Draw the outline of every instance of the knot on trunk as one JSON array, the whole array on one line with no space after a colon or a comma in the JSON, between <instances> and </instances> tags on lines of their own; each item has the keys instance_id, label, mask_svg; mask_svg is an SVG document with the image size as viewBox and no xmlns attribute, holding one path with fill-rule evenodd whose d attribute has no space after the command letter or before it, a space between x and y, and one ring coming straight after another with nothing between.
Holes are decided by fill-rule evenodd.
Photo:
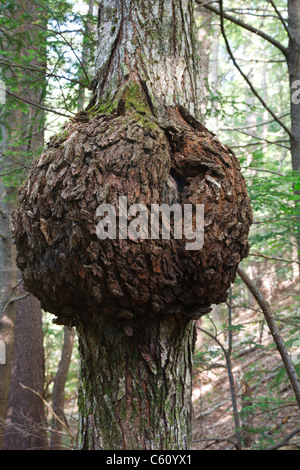
<instances>
[{"instance_id":1,"label":"knot on trunk","mask_svg":"<svg viewBox=\"0 0 300 470\"><path fill-rule=\"evenodd\" d=\"M179 314L194 319L209 311L210 306L226 300L228 288L235 278L238 264L248 253L248 233L251 222L251 208L239 162L231 151L225 147L208 131L178 108L172 109L164 122L158 122L151 116L120 108L113 114L91 116L85 113L67 125L59 135L51 139L39 160L35 161L28 179L20 189L19 206L13 217L13 232L18 251L17 263L23 273L25 288L41 301L42 308L58 316L61 323L71 324L80 321L96 321L100 314L129 319L139 316ZM148 239L135 239L129 229L127 238L120 239L120 203L126 199L128 207L141 203L147 210L149 224L151 207L162 204L179 206L184 214L185 205L204 205L204 242L201 249L186 249L189 242L183 229L183 238L174 239L175 224L171 224L170 239L151 238L151 226L147 232ZM106 213L104 203L116 208L116 238L100 239L97 230ZM128 225L136 219L129 212ZM195 231L196 217L194 210L192 221ZM104 212L97 211L101 205Z\"/></svg>"}]
</instances>

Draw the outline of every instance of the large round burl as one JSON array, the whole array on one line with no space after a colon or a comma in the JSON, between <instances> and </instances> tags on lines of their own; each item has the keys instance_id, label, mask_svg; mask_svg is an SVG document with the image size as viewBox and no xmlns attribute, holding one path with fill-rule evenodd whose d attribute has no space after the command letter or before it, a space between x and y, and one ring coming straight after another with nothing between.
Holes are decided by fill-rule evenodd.
<instances>
[{"instance_id":1,"label":"large round burl","mask_svg":"<svg viewBox=\"0 0 300 470\"><path fill-rule=\"evenodd\" d=\"M113 115L84 116L68 124L59 135L51 139L39 160L35 161L28 179L21 187L19 199L20 204L13 217L13 230L18 252L17 263L23 273L25 288L40 300L43 309L58 316L60 322L68 324L76 323L76 319L95 321L101 314L129 318L140 316L179 314L194 318L209 311L209 306L226 300L228 289L235 278L238 264L248 253L248 233L251 222L251 208L240 166L234 154L203 127L177 110L172 117L160 125L152 118L132 113L128 111ZM186 239L127 240L113 239L99 240L95 229L100 219L96 214L99 205L108 203L118 208L119 196L127 196L129 206L135 203L142 203L150 209L151 204L173 203L186 204L205 204L205 227L204 244L201 250L186 250Z\"/></svg>"}]
</instances>

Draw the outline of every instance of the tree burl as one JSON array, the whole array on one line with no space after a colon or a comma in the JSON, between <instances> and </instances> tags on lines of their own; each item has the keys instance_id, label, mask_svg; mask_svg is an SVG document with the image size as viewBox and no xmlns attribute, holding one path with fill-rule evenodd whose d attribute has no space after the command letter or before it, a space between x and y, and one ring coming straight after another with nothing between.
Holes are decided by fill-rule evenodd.
<instances>
[{"instance_id":1,"label":"tree burl","mask_svg":"<svg viewBox=\"0 0 300 470\"><path fill-rule=\"evenodd\" d=\"M229 286L234 281L239 262L249 254L248 234L252 218L250 203L238 160L230 149L220 143L216 137L197 121L181 106L170 107L164 120L154 118L141 95L137 98L139 103L145 103L145 107L135 105L131 97L134 89L139 94L137 87L127 89L111 113L93 109L81 113L63 128L62 132L51 139L40 158L34 162L27 181L20 187L19 206L13 217L13 232L18 252L17 263L23 274L25 288L40 300L43 309L56 315L60 323L71 325L84 321L95 322L100 315L116 317L129 321L137 317L180 315L187 318L197 318L209 311L212 304L217 304L226 300ZM130 205L140 203L150 209L151 204L163 204L171 181L175 204L204 204L204 244L201 250L187 250L185 238L133 240L108 239L100 240L97 236L96 227L100 219L96 214L99 204L110 204L116 207L117 216L119 196L126 196Z\"/></svg>"}]
</instances>

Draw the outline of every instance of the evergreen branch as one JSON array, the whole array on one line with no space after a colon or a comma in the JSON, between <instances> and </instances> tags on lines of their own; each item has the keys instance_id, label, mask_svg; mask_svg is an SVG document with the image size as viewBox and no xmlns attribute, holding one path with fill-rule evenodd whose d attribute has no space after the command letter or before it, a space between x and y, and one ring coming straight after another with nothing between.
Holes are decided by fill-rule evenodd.
<instances>
[{"instance_id":1,"label":"evergreen branch","mask_svg":"<svg viewBox=\"0 0 300 470\"><path fill-rule=\"evenodd\" d=\"M259 94L255 88L250 80L237 63L237 62L232 51L225 31L224 22L224 17L225 19L223 8L223 0L219 0L220 8L221 31L225 42L228 53L234 65L247 83L251 90L253 94L257 97L264 107L285 131L290 137L292 137L291 132L287 127L281 120L270 108L265 101Z\"/></svg>"},{"instance_id":2,"label":"evergreen branch","mask_svg":"<svg viewBox=\"0 0 300 470\"><path fill-rule=\"evenodd\" d=\"M221 9L216 8L212 6L208 3L203 2L203 0L195 0L197 4L204 7L209 10L221 17L221 13L224 19L226 19L237 25L242 27L247 30L261 37L279 49L283 53L286 58L288 54L288 49L281 43L263 31L258 29L247 23L237 18L227 14L228 13L221 12ZM209 3L215 3L214 1Z\"/></svg>"}]
</instances>

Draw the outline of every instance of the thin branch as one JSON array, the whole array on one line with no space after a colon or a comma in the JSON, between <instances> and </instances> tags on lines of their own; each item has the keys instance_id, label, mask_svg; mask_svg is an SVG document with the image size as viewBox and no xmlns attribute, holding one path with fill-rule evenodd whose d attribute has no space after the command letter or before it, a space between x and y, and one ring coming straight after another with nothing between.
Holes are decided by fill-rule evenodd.
<instances>
[{"instance_id":1,"label":"thin branch","mask_svg":"<svg viewBox=\"0 0 300 470\"><path fill-rule=\"evenodd\" d=\"M7 239L7 237L0 233L0 238L4 241L8 240Z\"/></svg>"},{"instance_id":2,"label":"thin branch","mask_svg":"<svg viewBox=\"0 0 300 470\"><path fill-rule=\"evenodd\" d=\"M251 25L244 22L226 13L223 13L223 17L228 20L261 37L279 49L283 53L286 58L288 54L288 49L281 43L269 35L262 31L256 28ZM195 0L197 4L202 6L213 12L219 16L221 16L221 11L217 8L212 6L208 3L204 3L203 0ZM215 3L214 1L210 3Z\"/></svg>"},{"instance_id":3,"label":"thin branch","mask_svg":"<svg viewBox=\"0 0 300 470\"><path fill-rule=\"evenodd\" d=\"M283 177L285 176L281 173L271 170L255 168L251 167L244 168L247 170L257 171L261 172L265 172L277 175Z\"/></svg>"},{"instance_id":4,"label":"thin branch","mask_svg":"<svg viewBox=\"0 0 300 470\"><path fill-rule=\"evenodd\" d=\"M300 262L296 260L289 260L281 258L267 256L260 253L249 253L249 256L260 257L268 260L284 262L290 264L295 263L300 265Z\"/></svg>"},{"instance_id":5,"label":"thin branch","mask_svg":"<svg viewBox=\"0 0 300 470\"><path fill-rule=\"evenodd\" d=\"M283 447L296 435L300 433L300 428L297 428L286 436L283 440L272 446L264 450L276 450Z\"/></svg>"},{"instance_id":6,"label":"thin branch","mask_svg":"<svg viewBox=\"0 0 300 470\"><path fill-rule=\"evenodd\" d=\"M229 439L225 438L208 438L206 439L197 439L192 441L195 442L210 442L210 441L218 443L219 442L228 442L232 444L237 450L241 450L240 449L237 444L233 441Z\"/></svg>"},{"instance_id":7,"label":"thin branch","mask_svg":"<svg viewBox=\"0 0 300 470\"><path fill-rule=\"evenodd\" d=\"M52 113L68 118L73 117L70 115L68 115L60 112L54 109L45 107L35 102L33 102L15 94L10 91L6 90L6 93L11 96L23 102L32 106L48 112Z\"/></svg>"},{"instance_id":8,"label":"thin branch","mask_svg":"<svg viewBox=\"0 0 300 470\"><path fill-rule=\"evenodd\" d=\"M4 314L9 304L24 299L30 295L30 293L25 293L21 295L16 297L11 298L6 304L3 310L3 314Z\"/></svg>"},{"instance_id":9,"label":"thin branch","mask_svg":"<svg viewBox=\"0 0 300 470\"><path fill-rule=\"evenodd\" d=\"M0 65L4 65L10 67L17 68L21 68L27 70L35 71L40 73L42 74L46 74L47 76L65 80L82 86L87 86L87 85L80 81L61 75L59 75L47 70L47 68L45 68L33 66L19 64L12 62L0 61Z\"/></svg>"},{"instance_id":10,"label":"thin branch","mask_svg":"<svg viewBox=\"0 0 300 470\"><path fill-rule=\"evenodd\" d=\"M9 172L3 173L0 174L0 177L7 176L15 172L19 171L19 169L15 169L10 171Z\"/></svg>"},{"instance_id":11,"label":"thin branch","mask_svg":"<svg viewBox=\"0 0 300 470\"><path fill-rule=\"evenodd\" d=\"M281 126L290 137L292 137L291 132L287 127L281 120L269 107L263 98L259 94L246 74L245 74L237 63L235 58L233 54L225 31L224 22L224 18L225 18L223 10L223 0L219 0L220 8L221 31L225 42L228 53L234 65L247 83L251 90L253 94L257 97L264 107L271 115Z\"/></svg>"},{"instance_id":12,"label":"thin branch","mask_svg":"<svg viewBox=\"0 0 300 470\"><path fill-rule=\"evenodd\" d=\"M278 9L273 0L269 0L269 1L274 9L279 18L283 25L287 33L290 40L292 39L291 36L289 29L285 20Z\"/></svg>"},{"instance_id":13,"label":"thin branch","mask_svg":"<svg viewBox=\"0 0 300 470\"><path fill-rule=\"evenodd\" d=\"M49 409L54 416L66 430L69 435L72 439L73 440L75 440L75 438L72 434L68 427L66 425L57 415L54 411L50 404L37 392L31 388L26 386L21 383L20 384L20 385L22 388L30 391L39 397L43 402Z\"/></svg>"},{"instance_id":14,"label":"thin branch","mask_svg":"<svg viewBox=\"0 0 300 470\"><path fill-rule=\"evenodd\" d=\"M0 156L1 156L6 159L7 159L12 162L18 165L24 167L22 168L30 169L30 167L18 161L12 157L0 151Z\"/></svg>"},{"instance_id":15,"label":"thin branch","mask_svg":"<svg viewBox=\"0 0 300 470\"><path fill-rule=\"evenodd\" d=\"M269 124L274 122L276 120L272 119L271 120L265 121L261 123L250 125L242 127L232 128L233 127L228 127L220 129L220 130L225 131L238 130L242 130L246 129L255 128ZM278 117L281 119L290 115L290 112L288 112Z\"/></svg>"},{"instance_id":16,"label":"thin branch","mask_svg":"<svg viewBox=\"0 0 300 470\"><path fill-rule=\"evenodd\" d=\"M249 290L253 295L261 308L281 358L295 395L299 408L300 410L300 383L292 361L288 351L278 329L275 318L275 315L269 303L263 296L261 292L253 283L244 271L239 267L237 271L239 275Z\"/></svg>"}]
</instances>

